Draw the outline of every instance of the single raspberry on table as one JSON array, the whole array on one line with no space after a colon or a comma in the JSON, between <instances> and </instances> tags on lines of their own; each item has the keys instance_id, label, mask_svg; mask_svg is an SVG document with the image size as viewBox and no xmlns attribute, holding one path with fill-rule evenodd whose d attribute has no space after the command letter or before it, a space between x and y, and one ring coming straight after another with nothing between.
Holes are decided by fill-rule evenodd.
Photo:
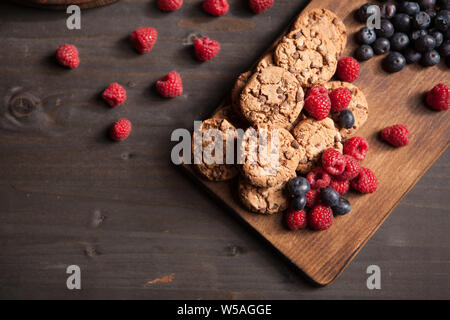
<instances>
[{"instance_id":1,"label":"single raspberry on table","mask_svg":"<svg viewBox=\"0 0 450 320\"><path fill-rule=\"evenodd\" d=\"M331 112L340 112L347 108L352 98L352 94L350 90L346 88L342 87L335 89L329 94L329 95L331 103Z\"/></svg>"},{"instance_id":2,"label":"single raspberry on table","mask_svg":"<svg viewBox=\"0 0 450 320\"><path fill-rule=\"evenodd\" d=\"M340 194L343 195L348 192L350 185L350 184L349 180L342 180L337 177L332 177L329 186L330 187L335 190Z\"/></svg>"},{"instance_id":3,"label":"single raspberry on table","mask_svg":"<svg viewBox=\"0 0 450 320\"><path fill-rule=\"evenodd\" d=\"M184 0L158 0L157 4L160 10L165 11L173 11L177 10L182 7L183 1Z\"/></svg>"},{"instance_id":4,"label":"single raspberry on table","mask_svg":"<svg viewBox=\"0 0 450 320\"><path fill-rule=\"evenodd\" d=\"M310 96L317 95L328 95L328 90L322 85L318 86L316 86L309 89L306 95L305 99L306 99Z\"/></svg>"},{"instance_id":5,"label":"single raspberry on table","mask_svg":"<svg viewBox=\"0 0 450 320\"><path fill-rule=\"evenodd\" d=\"M442 83L439 83L428 92L426 99L427 104L433 109L440 111L448 110L450 106L450 90L448 86Z\"/></svg>"},{"instance_id":6,"label":"single raspberry on table","mask_svg":"<svg viewBox=\"0 0 450 320\"><path fill-rule=\"evenodd\" d=\"M378 186L378 182L377 178L373 172L373 171L368 168L361 168L359 174L356 178L351 181L351 184L352 188L359 192L364 193L372 193L376 191Z\"/></svg>"},{"instance_id":7,"label":"single raspberry on table","mask_svg":"<svg viewBox=\"0 0 450 320\"><path fill-rule=\"evenodd\" d=\"M359 162L353 157L349 155L345 155L345 168L343 172L337 178L341 180L351 180L356 177L357 177L359 173L361 168Z\"/></svg>"},{"instance_id":8,"label":"single raspberry on table","mask_svg":"<svg viewBox=\"0 0 450 320\"><path fill-rule=\"evenodd\" d=\"M343 151L344 155L349 155L360 161L364 160L366 155L369 148L369 145L366 139L362 137L353 137L344 142Z\"/></svg>"},{"instance_id":9,"label":"single raspberry on table","mask_svg":"<svg viewBox=\"0 0 450 320\"><path fill-rule=\"evenodd\" d=\"M252 11L256 13L260 13L272 7L274 2L274 0L249 0L249 5Z\"/></svg>"},{"instance_id":10,"label":"single raspberry on table","mask_svg":"<svg viewBox=\"0 0 450 320\"><path fill-rule=\"evenodd\" d=\"M322 164L322 168L328 173L332 175L339 175L343 172L345 168L346 162L344 155L337 150L332 148L327 148L322 154L321 162Z\"/></svg>"},{"instance_id":11,"label":"single raspberry on table","mask_svg":"<svg viewBox=\"0 0 450 320\"><path fill-rule=\"evenodd\" d=\"M311 95L305 100L304 107L308 114L318 120L322 120L326 118L329 115L331 107L331 103L329 98L328 95L324 95L319 94L315 95Z\"/></svg>"},{"instance_id":12,"label":"single raspberry on table","mask_svg":"<svg viewBox=\"0 0 450 320\"><path fill-rule=\"evenodd\" d=\"M409 144L409 140L410 134L408 126L403 124L398 124L384 128L381 132L381 138L389 143L394 146L397 147L405 146Z\"/></svg>"},{"instance_id":13,"label":"single raspberry on table","mask_svg":"<svg viewBox=\"0 0 450 320\"><path fill-rule=\"evenodd\" d=\"M327 206L323 205L316 205L311 211L308 216L308 225L314 230L325 230L332 226L333 220L333 213L331 208Z\"/></svg>"},{"instance_id":14,"label":"single raspberry on table","mask_svg":"<svg viewBox=\"0 0 450 320\"><path fill-rule=\"evenodd\" d=\"M153 47L157 40L157 31L155 28L147 27L142 27L133 31L130 36L130 39L134 46L136 50L140 53L145 53L151 51Z\"/></svg>"},{"instance_id":15,"label":"single raspberry on table","mask_svg":"<svg viewBox=\"0 0 450 320\"><path fill-rule=\"evenodd\" d=\"M320 190L318 189L310 189L306 194L306 199L307 201L306 206L310 208L314 207L319 202L320 198Z\"/></svg>"},{"instance_id":16,"label":"single raspberry on table","mask_svg":"<svg viewBox=\"0 0 450 320\"><path fill-rule=\"evenodd\" d=\"M288 209L285 216L285 220L287 225L290 230L295 230L302 229L306 228L307 224L307 218L306 214L304 210L298 211L296 211L292 209Z\"/></svg>"},{"instance_id":17,"label":"single raspberry on table","mask_svg":"<svg viewBox=\"0 0 450 320\"><path fill-rule=\"evenodd\" d=\"M229 9L229 5L227 1L228 0L205 0L203 3L203 7L204 11L214 16L219 16L223 15L227 13Z\"/></svg>"},{"instance_id":18,"label":"single raspberry on table","mask_svg":"<svg viewBox=\"0 0 450 320\"><path fill-rule=\"evenodd\" d=\"M220 43L207 37L202 37L204 38L196 39L194 45L194 46L196 57L201 61L205 61L210 60L216 56L219 53L220 49Z\"/></svg>"},{"instance_id":19,"label":"single raspberry on table","mask_svg":"<svg viewBox=\"0 0 450 320\"><path fill-rule=\"evenodd\" d=\"M311 189L316 189L323 188L329 185L331 179L330 175L326 172L320 167L316 167L308 173L306 177L308 181L310 184Z\"/></svg>"},{"instance_id":20,"label":"single raspberry on table","mask_svg":"<svg viewBox=\"0 0 450 320\"><path fill-rule=\"evenodd\" d=\"M172 98L181 95L183 91L182 82L180 75L176 72L172 71L161 79L156 82L156 87L159 93L163 96L168 98Z\"/></svg>"},{"instance_id":21,"label":"single raspberry on table","mask_svg":"<svg viewBox=\"0 0 450 320\"><path fill-rule=\"evenodd\" d=\"M349 82L353 82L357 79L358 79L360 72L360 67L358 63L354 58L350 57L345 57L343 58L342 58L338 61L336 73L339 79L343 81Z\"/></svg>"},{"instance_id":22,"label":"single raspberry on table","mask_svg":"<svg viewBox=\"0 0 450 320\"><path fill-rule=\"evenodd\" d=\"M102 98L112 107L115 107L125 102L127 96L126 91L120 84L116 83L112 83L104 90L102 94Z\"/></svg>"},{"instance_id":23,"label":"single raspberry on table","mask_svg":"<svg viewBox=\"0 0 450 320\"><path fill-rule=\"evenodd\" d=\"M110 136L113 140L117 141L121 141L126 139L129 135L131 131L132 127L131 123L128 119L124 118L115 122L113 126L111 127L110 132Z\"/></svg>"},{"instance_id":24,"label":"single raspberry on table","mask_svg":"<svg viewBox=\"0 0 450 320\"><path fill-rule=\"evenodd\" d=\"M70 44L64 44L60 46L59 46L56 51L56 57L58 62L63 66L65 66L69 68L76 68L78 67L80 62L78 50L77 49L74 45Z\"/></svg>"}]
</instances>

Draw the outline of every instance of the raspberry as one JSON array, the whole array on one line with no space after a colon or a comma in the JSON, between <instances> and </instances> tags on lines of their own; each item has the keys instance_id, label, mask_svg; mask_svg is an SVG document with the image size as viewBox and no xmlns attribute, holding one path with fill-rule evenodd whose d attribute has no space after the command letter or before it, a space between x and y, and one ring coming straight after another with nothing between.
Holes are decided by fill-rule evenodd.
<instances>
[{"instance_id":1,"label":"raspberry","mask_svg":"<svg viewBox=\"0 0 450 320\"><path fill-rule=\"evenodd\" d=\"M346 163L345 157L338 151L332 148L328 148L323 152L322 157L322 166L324 170L328 173L332 175L339 175L344 171Z\"/></svg>"},{"instance_id":2,"label":"raspberry","mask_svg":"<svg viewBox=\"0 0 450 320\"><path fill-rule=\"evenodd\" d=\"M361 168L359 174L355 179L351 181L351 185L353 189L362 193L372 193L376 191L378 184L378 183L377 179L375 175L370 169L366 168Z\"/></svg>"},{"instance_id":3,"label":"raspberry","mask_svg":"<svg viewBox=\"0 0 450 320\"><path fill-rule=\"evenodd\" d=\"M182 94L183 90L182 83L180 75L176 72L172 71L161 79L156 82L156 87L158 91L162 96L170 98L178 96Z\"/></svg>"},{"instance_id":4,"label":"raspberry","mask_svg":"<svg viewBox=\"0 0 450 320\"><path fill-rule=\"evenodd\" d=\"M69 44L64 44L60 46L59 46L56 51L56 57L58 62L62 65L71 68L76 68L78 67L80 62L77 48L73 45Z\"/></svg>"},{"instance_id":5,"label":"raspberry","mask_svg":"<svg viewBox=\"0 0 450 320\"><path fill-rule=\"evenodd\" d=\"M359 164L358 160L349 155L345 155L345 168L341 175L340 174L337 178L340 180L350 180L358 176L359 173L361 168Z\"/></svg>"},{"instance_id":6,"label":"raspberry","mask_svg":"<svg viewBox=\"0 0 450 320\"><path fill-rule=\"evenodd\" d=\"M399 147L408 145L409 141L409 135L410 137L409 129L406 125L402 124L397 124L392 126L384 128L381 132L381 138L386 141L392 145L396 147Z\"/></svg>"},{"instance_id":7,"label":"raspberry","mask_svg":"<svg viewBox=\"0 0 450 320\"><path fill-rule=\"evenodd\" d=\"M165 11L173 11L177 10L182 6L183 2L183 0L158 0L157 4L160 10Z\"/></svg>"},{"instance_id":8,"label":"raspberry","mask_svg":"<svg viewBox=\"0 0 450 320\"><path fill-rule=\"evenodd\" d=\"M228 0L205 0L203 3L203 7L204 11L214 16L219 16L223 15L227 13L229 9L229 5L227 1Z\"/></svg>"},{"instance_id":9,"label":"raspberry","mask_svg":"<svg viewBox=\"0 0 450 320\"><path fill-rule=\"evenodd\" d=\"M195 53L197 57L200 61L205 61L209 60L213 58L218 54L220 50L220 43L207 37L204 37L200 39L196 39L194 44L195 52Z\"/></svg>"},{"instance_id":10,"label":"raspberry","mask_svg":"<svg viewBox=\"0 0 450 320\"><path fill-rule=\"evenodd\" d=\"M349 155L360 161L364 160L366 155L369 148L369 144L368 144L367 140L362 137L353 137L344 142L343 151L344 155Z\"/></svg>"},{"instance_id":11,"label":"raspberry","mask_svg":"<svg viewBox=\"0 0 450 320\"><path fill-rule=\"evenodd\" d=\"M433 89L428 92L426 99L427 104L433 109L440 111L447 110L449 109L450 103L450 92L449 87L442 83L440 83L434 87L433 88Z\"/></svg>"},{"instance_id":12,"label":"raspberry","mask_svg":"<svg viewBox=\"0 0 450 320\"><path fill-rule=\"evenodd\" d=\"M114 124L111 128L110 132L110 136L113 140L118 141L125 140L129 135L131 131L132 127L132 126L131 122L127 119L123 118L114 123Z\"/></svg>"},{"instance_id":13,"label":"raspberry","mask_svg":"<svg viewBox=\"0 0 450 320\"><path fill-rule=\"evenodd\" d=\"M306 194L306 199L307 201L306 206L310 208L314 207L319 202L320 198L320 190L316 189L310 189Z\"/></svg>"},{"instance_id":14,"label":"raspberry","mask_svg":"<svg viewBox=\"0 0 450 320\"><path fill-rule=\"evenodd\" d=\"M324 171L321 167L316 167L316 168L309 172L306 177L309 183L310 183L311 189L316 189L323 188L329 185L331 178L329 174Z\"/></svg>"},{"instance_id":15,"label":"raspberry","mask_svg":"<svg viewBox=\"0 0 450 320\"><path fill-rule=\"evenodd\" d=\"M296 211L292 209L288 209L285 216L285 220L287 225L290 230L295 230L302 229L306 228L307 224L307 219L306 214L304 210L298 211Z\"/></svg>"},{"instance_id":16,"label":"raspberry","mask_svg":"<svg viewBox=\"0 0 450 320\"><path fill-rule=\"evenodd\" d=\"M314 230L325 230L332 226L333 220L333 213L331 208L327 206L323 205L318 205L313 208L313 210L309 213L308 220L308 225Z\"/></svg>"},{"instance_id":17,"label":"raspberry","mask_svg":"<svg viewBox=\"0 0 450 320\"><path fill-rule=\"evenodd\" d=\"M153 47L157 40L157 30L153 28L149 27L142 27L137 29L131 33L130 38L131 42L133 43L136 50L140 53L145 53L151 51Z\"/></svg>"},{"instance_id":18,"label":"raspberry","mask_svg":"<svg viewBox=\"0 0 450 320\"><path fill-rule=\"evenodd\" d=\"M104 90L102 94L102 98L112 107L115 107L125 102L126 100L127 94L126 96L126 91L120 84L116 83L112 83Z\"/></svg>"},{"instance_id":19,"label":"raspberry","mask_svg":"<svg viewBox=\"0 0 450 320\"><path fill-rule=\"evenodd\" d=\"M358 63L354 58L350 57L344 57L339 60L337 65L337 69L336 73L339 79L343 80L341 81L352 82L359 78L360 68L360 67Z\"/></svg>"},{"instance_id":20,"label":"raspberry","mask_svg":"<svg viewBox=\"0 0 450 320\"><path fill-rule=\"evenodd\" d=\"M328 95L328 90L322 85L320 86L316 86L309 89L306 95L305 99L306 99L310 96L315 95Z\"/></svg>"},{"instance_id":21,"label":"raspberry","mask_svg":"<svg viewBox=\"0 0 450 320\"><path fill-rule=\"evenodd\" d=\"M249 5L251 9L254 13L260 13L272 7L274 0L249 0Z\"/></svg>"},{"instance_id":22,"label":"raspberry","mask_svg":"<svg viewBox=\"0 0 450 320\"><path fill-rule=\"evenodd\" d=\"M318 120L322 120L326 118L329 114L331 107L331 103L329 98L328 95L310 95L305 101L304 107L308 114Z\"/></svg>"},{"instance_id":23,"label":"raspberry","mask_svg":"<svg viewBox=\"0 0 450 320\"><path fill-rule=\"evenodd\" d=\"M335 190L340 194L343 195L348 192L350 186L350 182L347 180L342 180L336 177L332 177L331 180L329 187L330 187Z\"/></svg>"},{"instance_id":24,"label":"raspberry","mask_svg":"<svg viewBox=\"0 0 450 320\"><path fill-rule=\"evenodd\" d=\"M347 108L350 102L352 97L352 93L346 88L341 87L332 91L329 95L331 103L331 111L334 112L340 112Z\"/></svg>"}]
</instances>

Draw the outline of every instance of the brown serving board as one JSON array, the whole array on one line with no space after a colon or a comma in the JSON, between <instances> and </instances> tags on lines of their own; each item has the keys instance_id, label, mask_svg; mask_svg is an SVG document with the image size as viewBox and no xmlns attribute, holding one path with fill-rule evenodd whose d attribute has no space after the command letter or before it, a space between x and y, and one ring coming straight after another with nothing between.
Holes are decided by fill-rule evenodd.
<instances>
[{"instance_id":1,"label":"brown serving board","mask_svg":"<svg viewBox=\"0 0 450 320\"><path fill-rule=\"evenodd\" d=\"M117 0L11 0L14 2L31 6L43 8L48 9L56 9L54 10L66 9L69 5L73 4L77 5L81 8L91 8L98 7L110 4L119 1Z\"/></svg>"},{"instance_id":2,"label":"brown serving board","mask_svg":"<svg viewBox=\"0 0 450 320\"><path fill-rule=\"evenodd\" d=\"M282 214L263 216L246 211L235 198L236 181L222 182L210 182L198 177L189 166L184 166L189 173L244 220L295 265L317 284L326 285L336 279L390 214L403 198L448 146L450 135L450 112L435 112L426 107L423 101L424 93L440 81L449 84L450 74L448 67L442 62L437 66L425 69L418 65L407 66L403 71L390 75L381 69L381 57L377 57L361 64L361 76L355 83L365 94L369 104L369 118L365 125L357 134L364 137L369 141L370 147L368 155L361 165L371 168L377 175L379 182L378 190L373 194L362 195L351 192L348 197L352 205L352 211L347 215L336 218L332 227L328 230L320 232L307 230L293 232L286 229L282 222ZM365 0L347 1L323 0L313 0L305 10L316 8L326 8L333 11L345 22L349 36L345 55L351 55L356 47L353 35L362 25L354 20L354 10L366 2ZM379 140L378 134L381 129L396 123L404 123L408 125L412 134L409 146L396 149Z\"/></svg>"}]
</instances>

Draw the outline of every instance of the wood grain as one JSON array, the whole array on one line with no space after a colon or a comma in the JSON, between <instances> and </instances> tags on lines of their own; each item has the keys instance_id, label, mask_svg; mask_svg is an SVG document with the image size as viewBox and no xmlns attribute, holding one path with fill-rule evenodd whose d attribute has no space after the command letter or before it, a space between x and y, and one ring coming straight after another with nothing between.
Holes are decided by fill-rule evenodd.
<instances>
[{"instance_id":1,"label":"wood grain","mask_svg":"<svg viewBox=\"0 0 450 320\"><path fill-rule=\"evenodd\" d=\"M12 1L21 4L36 7L47 9L59 10L63 10L67 8L70 4L78 5L79 7L84 9L104 6L119 1L117 0L10 0Z\"/></svg>"},{"instance_id":2,"label":"wood grain","mask_svg":"<svg viewBox=\"0 0 450 320\"><path fill-rule=\"evenodd\" d=\"M423 102L424 93L437 83L449 78L449 72L443 64L435 68L424 69L416 65L396 74L388 74L382 70L379 57L364 64L361 76L355 83L365 94L369 104L369 120L357 134L368 139L370 147L369 155L362 164L375 172L379 181L377 193L370 195L350 194L348 198L352 205L352 213L335 219L333 227L323 233L309 230L294 232L289 231L284 227L281 214L274 216L263 216L249 212L239 204L236 198L236 181L218 183L206 181L195 175L190 166L185 166L191 175L200 181L211 193L215 195L228 206L303 272L319 285L327 285L337 278L394 209L449 145L450 135L449 113L438 113L427 108ZM354 10L364 3L364 1L354 1L351 7L347 2L313 0L305 9L324 8L331 10L344 20L350 36L345 55L351 55L356 46L351 36L362 26L354 20ZM412 133L412 143L406 148L396 149L380 141L379 132L382 128L397 123L407 123Z\"/></svg>"}]
</instances>

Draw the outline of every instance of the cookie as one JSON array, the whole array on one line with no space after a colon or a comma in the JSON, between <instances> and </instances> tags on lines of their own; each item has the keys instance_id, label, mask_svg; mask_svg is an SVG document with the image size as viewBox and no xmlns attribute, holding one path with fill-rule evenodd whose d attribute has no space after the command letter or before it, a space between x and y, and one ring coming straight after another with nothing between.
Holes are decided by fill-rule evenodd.
<instances>
[{"instance_id":1,"label":"cookie","mask_svg":"<svg viewBox=\"0 0 450 320\"><path fill-rule=\"evenodd\" d=\"M216 111L212 114L211 118L220 119L225 119L236 127L241 127L242 125L242 118L237 115L233 109L231 105L223 104L225 105L221 105L218 109L214 110Z\"/></svg>"},{"instance_id":2,"label":"cookie","mask_svg":"<svg viewBox=\"0 0 450 320\"><path fill-rule=\"evenodd\" d=\"M274 53L274 59L276 64L292 73L303 87L311 87L322 84L330 80L336 71L337 63L337 52L333 43L325 37L322 33L318 33L314 38L304 34L302 30L295 30L286 35L277 46Z\"/></svg>"},{"instance_id":3,"label":"cookie","mask_svg":"<svg viewBox=\"0 0 450 320\"><path fill-rule=\"evenodd\" d=\"M342 141L341 136L332 119L328 118L319 121L309 117L308 119L300 121L294 129L293 128L292 134L300 146L300 149L304 149L304 156L300 158L297 170L301 173L307 173L314 167L322 152L328 148L334 148L342 152L343 147L341 141Z\"/></svg>"},{"instance_id":4,"label":"cookie","mask_svg":"<svg viewBox=\"0 0 450 320\"><path fill-rule=\"evenodd\" d=\"M241 170L246 179L252 184L259 187L274 187L283 183L296 176L295 171L299 163L300 158L305 156L305 151L299 145L291 134L285 129L279 128L261 127L257 129L251 128L246 130L240 145L240 149L242 157L242 165Z\"/></svg>"},{"instance_id":5,"label":"cookie","mask_svg":"<svg viewBox=\"0 0 450 320\"><path fill-rule=\"evenodd\" d=\"M307 36L314 38L319 33L323 33L324 37L332 42L336 49L337 58L343 54L347 41L347 32L344 23L332 12L326 9L315 9L300 15L293 24L292 30L300 30Z\"/></svg>"},{"instance_id":6,"label":"cookie","mask_svg":"<svg viewBox=\"0 0 450 320\"><path fill-rule=\"evenodd\" d=\"M285 193L285 184L270 188L263 188L254 186L241 177L238 184L238 196L242 204L249 210L253 212L268 215L284 211L288 208L289 202L287 195Z\"/></svg>"},{"instance_id":7,"label":"cookie","mask_svg":"<svg viewBox=\"0 0 450 320\"><path fill-rule=\"evenodd\" d=\"M272 51L268 53L267 53L259 60L254 69L256 71L261 71L261 70L270 66L274 66L275 64L273 58L273 53Z\"/></svg>"},{"instance_id":8,"label":"cookie","mask_svg":"<svg viewBox=\"0 0 450 320\"><path fill-rule=\"evenodd\" d=\"M352 93L352 98L348 107L346 108L353 113L355 120L354 126L348 129L342 128L340 129L340 133L343 139L346 139L356 134L356 133L364 124L368 118L368 104L364 94L361 90L354 85L350 83L338 81L334 81L323 84L330 92L336 88L343 87L349 89ZM331 116L335 121L337 127L339 128L338 114L332 114Z\"/></svg>"},{"instance_id":9,"label":"cookie","mask_svg":"<svg viewBox=\"0 0 450 320\"><path fill-rule=\"evenodd\" d=\"M304 102L304 92L295 77L286 70L282 68L274 66L268 66L253 74L244 88L240 97L240 105L241 111L245 118L252 124L258 126L265 125L282 128L290 128L302 110Z\"/></svg>"},{"instance_id":10,"label":"cookie","mask_svg":"<svg viewBox=\"0 0 450 320\"><path fill-rule=\"evenodd\" d=\"M240 97L241 93L252 73L250 70L239 75L232 89L231 94L231 101L233 109L237 114L241 114L240 105Z\"/></svg>"},{"instance_id":11,"label":"cookie","mask_svg":"<svg viewBox=\"0 0 450 320\"><path fill-rule=\"evenodd\" d=\"M193 159L197 158L198 164L194 160L194 166L197 172L206 179L213 181L223 181L228 180L238 175L238 167L234 164L226 164L226 150L227 130L235 130L235 127L230 122L225 119L212 118L203 121L201 127L202 135L206 135L199 142L200 137L195 133L192 140ZM206 163L205 159L203 158L198 159L198 156L202 156L206 147L213 143L213 138L207 136L207 129L216 129L221 131L223 142L223 164L218 164L214 163L210 164ZM200 151L197 155L194 151L194 143L197 143L202 146ZM235 139L233 139L233 145Z\"/></svg>"}]
</instances>

